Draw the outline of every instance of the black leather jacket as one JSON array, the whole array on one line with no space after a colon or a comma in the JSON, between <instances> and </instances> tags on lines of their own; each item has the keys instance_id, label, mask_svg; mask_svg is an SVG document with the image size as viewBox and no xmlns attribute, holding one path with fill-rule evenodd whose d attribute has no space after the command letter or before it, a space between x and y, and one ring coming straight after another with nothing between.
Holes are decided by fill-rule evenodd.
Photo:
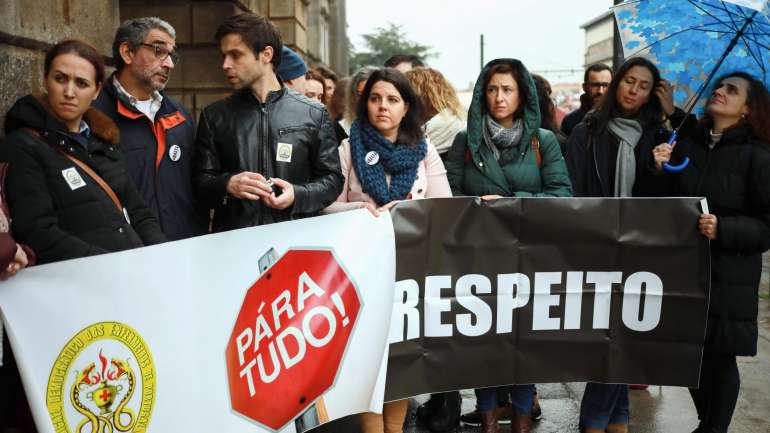
<instances>
[{"instance_id":1,"label":"black leather jacket","mask_svg":"<svg viewBox=\"0 0 770 433\"><path fill-rule=\"evenodd\" d=\"M338 145L329 115L323 106L284 86L281 90L269 93L265 103L260 102L249 89L243 89L205 108L200 116L195 146L196 151L193 162L193 188L199 202L214 212L212 230L216 232L295 219L314 215L334 201L341 192L344 180L340 168ZM260 201L241 200L227 195L226 186L230 177L244 171L260 173L267 178L276 177L290 182L294 187L295 200L293 206L283 210L270 209ZM284 152L277 156L279 142ZM291 149L287 156L287 143Z\"/></svg>"}]
</instances>

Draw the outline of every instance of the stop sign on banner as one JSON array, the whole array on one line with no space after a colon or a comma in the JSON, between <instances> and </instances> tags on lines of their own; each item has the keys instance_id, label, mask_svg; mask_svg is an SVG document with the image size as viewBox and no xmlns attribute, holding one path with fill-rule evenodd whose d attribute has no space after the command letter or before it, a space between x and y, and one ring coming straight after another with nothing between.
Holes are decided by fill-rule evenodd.
<instances>
[{"instance_id":1,"label":"stop sign on banner","mask_svg":"<svg viewBox=\"0 0 770 433\"><path fill-rule=\"evenodd\" d=\"M315 402L333 384L361 306L356 287L332 252L328 250L290 250L260 277L248 290L226 348L226 358L230 395L233 409L256 422L278 431Z\"/></svg>"}]
</instances>

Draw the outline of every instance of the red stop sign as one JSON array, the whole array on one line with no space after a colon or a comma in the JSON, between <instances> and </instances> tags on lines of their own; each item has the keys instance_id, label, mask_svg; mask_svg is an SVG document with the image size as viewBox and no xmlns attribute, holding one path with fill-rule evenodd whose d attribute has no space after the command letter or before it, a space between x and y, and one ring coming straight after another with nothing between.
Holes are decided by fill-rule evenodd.
<instances>
[{"instance_id":1,"label":"red stop sign","mask_svg":"<svg viewBox=\"0 0 770 433\"><path fill-rule=\"evenodd\" d=\"M332 252L328 250L290 250L259 278L248 290L226 348L226 361L232 408L246 417L277 431L300 414L333 384L361 305L354 285Z\"/></svg>"}]
</instances>

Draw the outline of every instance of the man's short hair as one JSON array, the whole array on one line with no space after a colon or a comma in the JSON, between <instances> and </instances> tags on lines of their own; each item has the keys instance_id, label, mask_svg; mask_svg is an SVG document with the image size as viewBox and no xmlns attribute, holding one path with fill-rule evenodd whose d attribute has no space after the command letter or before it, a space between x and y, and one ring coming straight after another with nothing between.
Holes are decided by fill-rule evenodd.
<instances>
[{"instance_id":1,"label":"man's short hair","mask_svg":"<svg viewBox=\"0 0 770 433\"><path fill-rule=\"evenodd\" d=\"M425 66L424 62L416 55L412 54L396 54L387 59L383 66L388 67L395 67L402 63L411 63L413 67L421 67Z\"/></svg>"},{"instance_id":2,"label":"man's short hair","mask_svg":"<svg viewBox=\"0 0 770 433\"><path fill-rule=\"evenodd\" d=\"M276 72L281 63L283 45L280 33L273 23L266 18L252 13L247 12L228 17L218 28L214 36L216 41L219 42L226 36L232 34L236 34L240 36L246 45L248 45L256 56L268 46L273 47L273 56L271 62Z\"/></svg>"},{"instance_id":3,"label":"man's short hair","mask_svg":"<svg viewBox=\"0 0 770 433\"><path fill-rule=\"evenodd\" d=\"M584 78L583 82L586 83L588 82L589 74L592 72L600 72L605 70L609 72L611 77L613 76L613 70L608 65L601 63L591 64L585 71L584 74Z\"/></svg>"},{"instance_id":4,"label":"man's short hair","mask_svg":"<svg viewBox=\"0 0 770 433\"><path fill-rule=\"evenodd\" d=\"M168 22L156 17L143 17L124 21L119 27L116 32L112 47L112 53L116 69L119 71L126 65L120 54L120 46L127 41L129 49L136 50L144 41L148 33L152 30L160 30L168 34L172 39L176 39L175 29Z\"/></svg>"}]
</instances>

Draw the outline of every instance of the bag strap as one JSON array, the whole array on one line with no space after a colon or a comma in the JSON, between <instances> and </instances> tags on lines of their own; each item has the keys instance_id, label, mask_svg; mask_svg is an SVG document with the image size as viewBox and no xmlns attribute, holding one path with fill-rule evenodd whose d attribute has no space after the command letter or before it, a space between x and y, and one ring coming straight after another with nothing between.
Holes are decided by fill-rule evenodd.
<instances>
[{"instance_id":1,"label":"bag strap","mask_svg":"<svg viewBox=\"0 0 770 433\"><path fill-rule=\"evenodd\" d=\"M532 137L531 144L531 148L535 156L536 163L538 168L542 168L543 163L542 158L540 151L540 143L538 137L538 132L536 131Z\"/></svg>"},{"instance_id":2,"label":"bag strap","mask_svg":"<svg viewBox=\"0 0 770 433\"><path fill-rule=\"evenodd\" d=\"M4 214L10 218L10 210L7 203L6 194L6 190L5 186L6 180L9 164L5 162L0 163L0 209Z\"/></svg>"},{"instance_id":3,"label":"bag strap","mask_svg":"<svg viewBox=\"0 0 770 433\"><path fill-rule=\"evenodd\" d=\"M94 180L97 184L108 196L121 214L124 214L124 209L119 199L113 190L102 177L86 164L74 156L66 152L62 149L49 143L54 149L70 160L75 164L90 177ZM30 134L42 140L41 134L36 130L29 128L22 128Z\"/></svg>"}]
</instances>

